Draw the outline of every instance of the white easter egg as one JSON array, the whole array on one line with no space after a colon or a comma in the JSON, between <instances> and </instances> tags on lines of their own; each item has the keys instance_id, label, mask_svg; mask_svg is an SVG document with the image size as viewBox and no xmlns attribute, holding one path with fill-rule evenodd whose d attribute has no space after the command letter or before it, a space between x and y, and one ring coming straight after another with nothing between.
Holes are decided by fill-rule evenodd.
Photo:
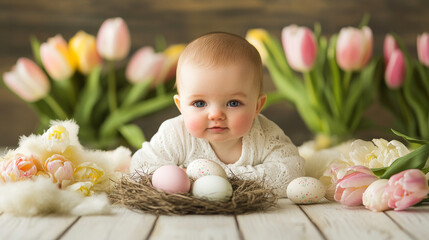
<instances>
[{"instance_id":1,"label":"white easter egg","mask_svg":"<svg viewBox=\"0 0 429 240\"><path fill-rule=\"evenodd\" d=\"M192 189L192 193L195 197L202 198L206 198L212 201L227 201L231 198L233 190L231 185L228 180L222 177L214 175L204 176L197 179L193 184Z\"/></svg>"},{"instance_id":2,"label":"white easter egg","mask_svg":"<svg viewBox=\"0 0 429 240\"><path fill-rule=\"evenodd\" d=\"M227 179L227 175L224 169L218 164L210 160L204 159L199 159L192 161L187 167L186 173L191 179L195 180L203 176L216 175L224 178Z\"/></svg>"},{"instance_id":3,"label":"white easter egg","mask_svg":"<svg viewBox=\"0 0 429 240\"><path fill-rule=\"evenodd\" d=\"M287 188L287 197L293 202L299 204L308 204L315 203L321 200L324 196L326 192L326 188L320 180L310 177L299 177L290 182Z\"/></svg>"}]
</instances>

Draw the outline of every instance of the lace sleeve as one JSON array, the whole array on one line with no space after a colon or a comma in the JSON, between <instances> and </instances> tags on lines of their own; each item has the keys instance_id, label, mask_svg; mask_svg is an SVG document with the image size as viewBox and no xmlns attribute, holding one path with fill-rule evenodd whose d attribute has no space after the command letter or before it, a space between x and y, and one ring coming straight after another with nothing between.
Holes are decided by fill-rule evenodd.
<instances>
[{"instance_id":1,"label":"lace sleeve","mask_svg":"<svg viewBox=\"0 0 429 240\"><path fill-rule=\"evenodd\" d=\"M256 128L250 137L252 140L253 144L249 144L250 149L243 149L249 154L248 159L254 158L253 160L246 163L228 165L233 174L242 176L249 179L255 179L263 181L266 186L272 188L276 194L278 194L282 197L287 197L286 190L289 183L294 179L301 176L304 176L304 159L300 156L297 148L277 125L271 121L263 117L260 120L260 128Z\"/></svg>"},{"instance_id":2,"label":"lace sleeve","mask_svg":"<svg viewBox=\"0 0 429 240\"><path fill-rule=\"evenodd\" d=\"M160 127L158 131L149 142L144 142L141 149L138 150L133 156L131 160L130 169L131 174L137 171L141 171L151 173L163 165L180 165L184 156L183 141L183 137L181 126L183 126L179 123L177 117L164 122Z\"/></svg>"}]
</instances>

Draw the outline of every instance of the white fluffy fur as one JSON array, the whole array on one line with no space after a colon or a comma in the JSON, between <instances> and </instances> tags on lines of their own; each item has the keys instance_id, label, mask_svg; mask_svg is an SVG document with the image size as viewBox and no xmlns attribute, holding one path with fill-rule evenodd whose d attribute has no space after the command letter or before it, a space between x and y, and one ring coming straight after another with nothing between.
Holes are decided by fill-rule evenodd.
<instances>
[{"instance_id":1,"label":"white fluffy fur","mask_svg":"<svg viewBox=\"0 0 429 240\"><path fill-rule=\"evenodd\" d=\"M105 193L100 194L88 197L85 197L81 194L76 192L61 190L49 179L41 177L33 181L25 181L2 184L0 186L0 211L2 212L28 216L40 215L52 213L79 215L102 214L110 213L110 206L109 201Z\"/></svg>"},{"instance_id":2,"label":"white fluffy fur","mask_svg":"<svg viewBox=\"0 0 429 240\"><path fill-rule=\"evenodd\" d=\"M34 215L50 213L61 213L81 215L105 213L109 211L109 202L105 193L94 195L90 197L84 197L79 193L59 189L57 185L52 183L51 180L40 178L34 181L23 181L4 184L0 184L0 211L22 215ZM79 126L73 121L52 121L50 126L60 125L66 128L69 134L69 147L64 152L52 152L47 150L44 144L42 135L36 135L24 136L20 138L19 145L17 149L9 151L3 159L6 159L18 153L26 155L32 155L41 161L42 166L45 160L54 154L62 154L68 158L76 166L84 162L92 162L98 165L104 171L104 175L99 184L96 184L92 190L99 191L109 191L111 181L119 178L122 173L127 173L129 164L131 159L131 151L124 147L119 147L112 151L90 150L84 148L80 143L78 137Z\"/></svg>"}]
</instances>

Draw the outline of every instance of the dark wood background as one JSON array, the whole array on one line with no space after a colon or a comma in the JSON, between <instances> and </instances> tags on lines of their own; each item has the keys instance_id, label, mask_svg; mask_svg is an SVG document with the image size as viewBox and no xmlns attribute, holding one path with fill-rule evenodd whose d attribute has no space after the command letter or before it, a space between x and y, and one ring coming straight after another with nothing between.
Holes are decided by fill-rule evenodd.
<instances>
[{"instance_id":1,"label":"dark wood background","mask_svg":"<svg viewBox=\"0 0 429 240\"><path fill-rule=\"evenodd\" d=\"M212 31L226 31L244 36L248 29L262 27L279 38L282 27L291 24L303 25L312 28L315 22L321 22L324 34L328 36L339 31L341 27L358 25L364 13L371 14L370 26L374 34L374 55L382 55L382 43L386 33L395 32L402 38L411 53L415 54L416 35L429 30L429 0L267 0L125 0L118 1L110 0L0 0L0 73L10 70L20 56L32 57L29 41L29 36L34 35L42 41L57 34L62 34L67 40L81 29L95 35L102 22L107 18L120 16L126 20L130 29L132 40L132 51L146 45L153 45L156 35L164 35L168 44L188 42L205 33ZM19 136L31 133L37 125L37 118L32 109L5 88L0 88L0 146L16 146ZM265 109L264 114L280 125L297 145L313 137L294 110L284 102ZM137 120L148 138L154 134L163 120L177 115L179 111L171 107L152 116ZM386 127L393 122L391 116L375 103L365 114ZM375 137L391 136L380 129L376 129L360 133L357 137L368 139ZM268 91L273 89L268 75L265 79Z\"/></svg>"}]
</instances>

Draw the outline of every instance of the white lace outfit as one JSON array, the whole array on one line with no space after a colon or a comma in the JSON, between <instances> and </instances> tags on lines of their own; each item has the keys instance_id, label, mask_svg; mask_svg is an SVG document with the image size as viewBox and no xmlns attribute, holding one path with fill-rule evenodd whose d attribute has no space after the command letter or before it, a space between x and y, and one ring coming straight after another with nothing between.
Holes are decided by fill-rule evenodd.
<instances>
[{"instance_id":1,"label":"white lace outfit","mask_svg":"<svg viewBox=\"0 0 429 240\"><path fill-rule=\"evenodd\" d=\"M224 168L229 178L234 175L244 179L256 179L262 181L276 193L285 198L287 186L293 179L304 175L304 159L300 157L297 148L285 134L282 129L273 122L262 115L258 115L254 122L250 131L242 138L242 152L238 161L232 164L226 164L220 161L207 140L193 137L186 129L183 120L182 115L165 121L160 127L158 131L152 138L150 142L144 142L141 149L134 154L131 161L130 172L132 173L137 170L151 173L161 166L173 164L182 167L186 167L194 160L203 158L214 161Z\"/></svg>"}]
</instances>

